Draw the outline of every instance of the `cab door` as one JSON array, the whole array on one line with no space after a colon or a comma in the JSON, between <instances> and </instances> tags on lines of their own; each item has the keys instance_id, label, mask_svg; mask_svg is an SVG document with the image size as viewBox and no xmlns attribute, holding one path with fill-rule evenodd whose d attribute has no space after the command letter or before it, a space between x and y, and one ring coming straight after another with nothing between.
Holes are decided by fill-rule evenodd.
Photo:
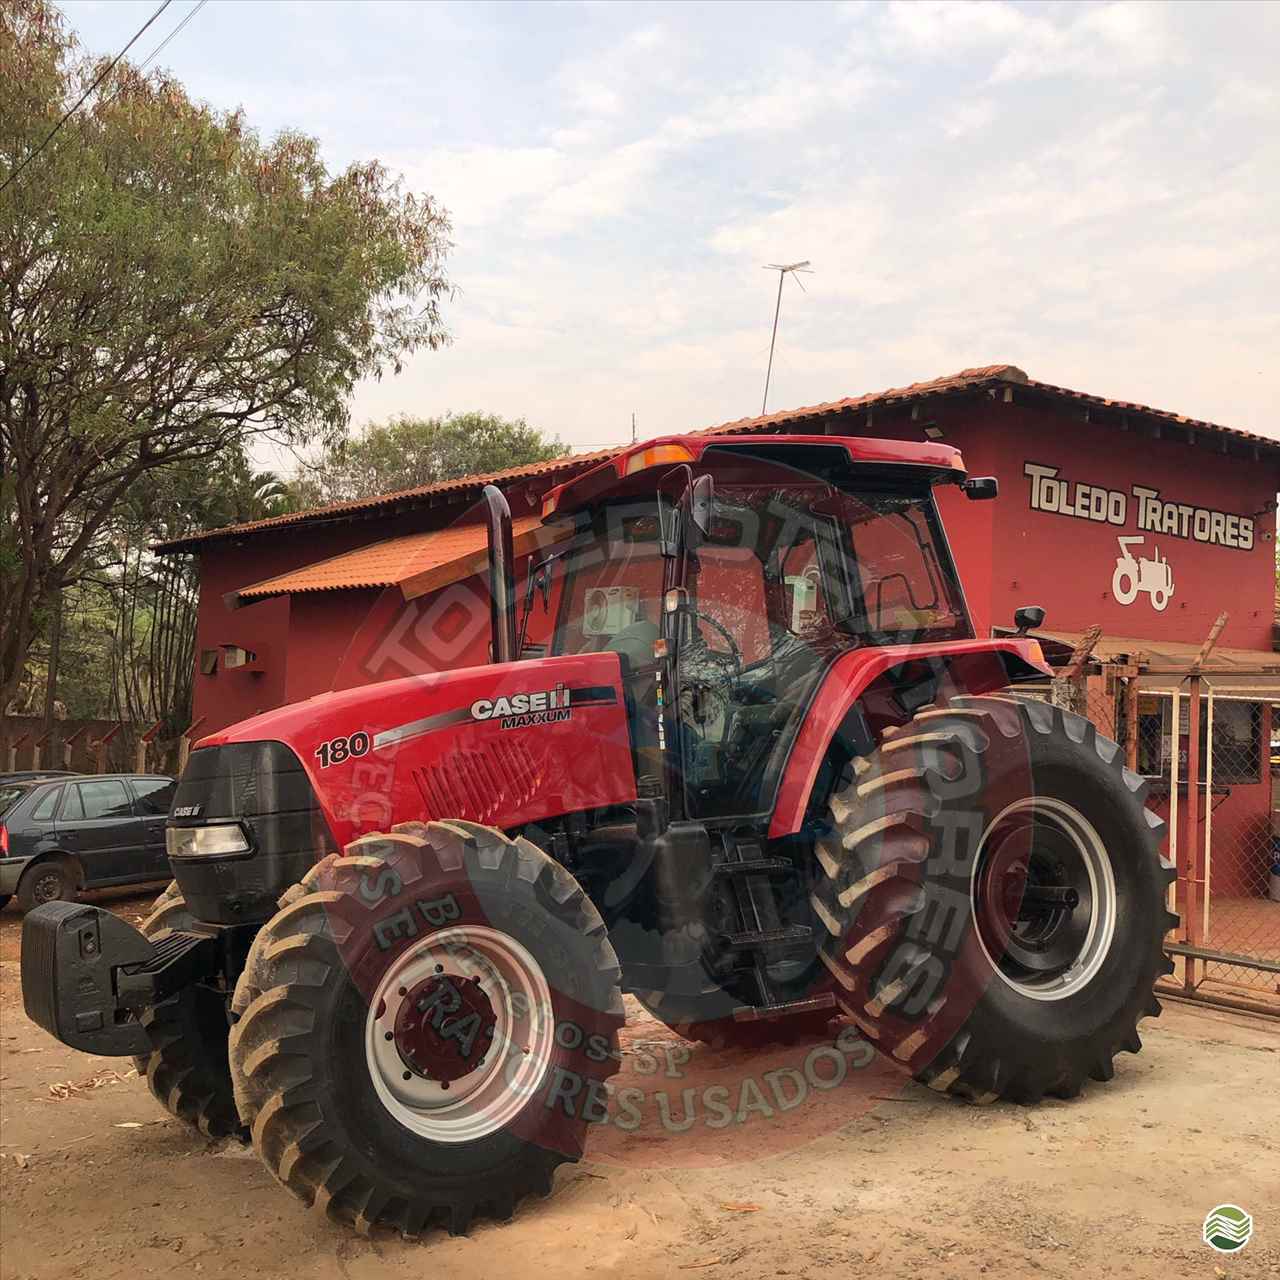
<instances>
[{"instance_id":1,"label":"cab door","mask_svg":"<svg viewBox=\"0 0 1280 1280\"><path fill-rule=\"evenodd\" d=\"M142 821L134 811L134 800L122 778L98 778L66 784L56 826L59 845L80 861L86 887L138 878L146 873L147 861Z\"/></svg>"}]
</instances>

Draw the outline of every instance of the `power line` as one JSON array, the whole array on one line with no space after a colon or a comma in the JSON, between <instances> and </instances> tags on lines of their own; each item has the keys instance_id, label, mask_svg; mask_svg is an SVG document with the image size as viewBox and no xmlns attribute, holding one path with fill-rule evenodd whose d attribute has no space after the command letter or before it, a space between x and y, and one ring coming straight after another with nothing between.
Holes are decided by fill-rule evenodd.
<instances>
[{"instance_id":1,"label":"power line","mask_svg":"<svg viewBox=\"0 0 1280 1280\"><path fill-rule=\"evenodd\" d=\"M159 7L79 98L74 105L65 112L38 146L29 154L0 187L0 193L7 189L36 157L41 154L64 124L74 115L88 98L110 74L126 53L171 4L173 0L163 0Z\"/></svg>"},{"instance_id":2,"label":"power line","mask_svg":"<svg viewBox=\"0 0 1280 1280\"><path fill-rule=\"evenodd\" d=\"M199 0L168 35L139 66L138 70L143 71L183 29L200 10L207 4L209 0Z\"/></svg>"},{"instance_id":3,"label":"power line","mask_svg":"<svg viewBox=\"0 0 1280 1280\"><path fill-rule=\"evenodd\" d=\"M205 5L209 0L198 0L182 19L137 67L137 71L140 75L147 67L167 46ZM115 101L124 86L120 84L109 95L101 99L99 106L104 106Z\"/></svg>"}]
</instances>

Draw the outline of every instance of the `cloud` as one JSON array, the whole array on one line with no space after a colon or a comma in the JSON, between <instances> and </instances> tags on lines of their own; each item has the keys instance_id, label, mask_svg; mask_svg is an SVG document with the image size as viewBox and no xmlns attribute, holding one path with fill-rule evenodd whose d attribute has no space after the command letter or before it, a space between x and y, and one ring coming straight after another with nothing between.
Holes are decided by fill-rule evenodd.
<instances>
[{"instance_id":1,"label":"cloud","mask_svg":"<svg viewBox=\"0 0 1280 1280\"><path fill-rule=\"evenodd\" d=\"M568 170L567 158L555 147L506 148L486 145L459 149L446 148L390 159L390 166L403 172L411 188L430 192L448 209L456 227L487 227L506 219L522 207L553 192Z\"/></svg>"},{"instance_id":2,"label":"cloud","mask_svg":"<svg viewBox=\"0 0 1280 1280\"><path fill-rule=\"evenodd\" d=\"M881 35L886 45L893 50L931 57L962 55L1024 37L1033 20L1012 5L998 0L894 0L885 10Z\"/></svg>"}]
</instances>

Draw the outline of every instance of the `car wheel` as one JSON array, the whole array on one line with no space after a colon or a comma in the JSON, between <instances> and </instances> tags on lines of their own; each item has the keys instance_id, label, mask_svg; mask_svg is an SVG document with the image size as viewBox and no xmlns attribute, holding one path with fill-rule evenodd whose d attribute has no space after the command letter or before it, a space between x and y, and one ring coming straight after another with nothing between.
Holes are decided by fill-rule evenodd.
<instances>
[{"instance_id":1,"label":"car wheel","mask_svg":"<svg viewBox=\"0 0 1280 1280\"><path fill-rule=\"evenodd\" d=\"M74 865L69 858L56 857L39 861L26 868L20 880L16 894L20 908L25 912L50 901L74 901L78 893L78 879Z\"/></svg>"}]
</instances>

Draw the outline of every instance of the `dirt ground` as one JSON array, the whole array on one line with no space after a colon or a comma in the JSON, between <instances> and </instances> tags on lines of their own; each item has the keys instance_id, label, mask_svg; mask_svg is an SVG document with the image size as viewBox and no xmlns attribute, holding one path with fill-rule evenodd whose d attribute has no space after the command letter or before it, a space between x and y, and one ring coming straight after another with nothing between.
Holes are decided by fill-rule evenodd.
<instances>
[{"instance_id":1,"label":"dirt ground","mask_svg":"<svg viewBox=\"0 0 1280 1280\"><path fill-rule=\"evenodd\" d=\"M1243 1277L1280 1275L1280 1026L1268 1020L1169 1003L1161 1020L1143 1024L1143 1054L1121 1057L1111 1084L1090 1086L1078 1100L973 1108L899 1081L877 1065L862 1082L821 1089L820 1110L797 1106L784 1117L762 1102L745 1139L702 1118L683 1132L605 1130L592 1144L590 1162L561 1168L549 1200L526 1200L510 1225L478 1224L467 1239L432 1233L416 1244L385 1233L364 1240L304 1209L236 1142L212 1144L161 1111L124 1059L90 1059L60 1045L24 1018L18 982L19 917L11 906L0 921L0 1278L85 1277L101 1280L146 1275L373 1278L437 1274L463 1280L518 1274L656 1276L684 1270L719 1278L868 1275L951 1277ZM751 1075L755 1066L672 1040L656 1023L638 1020L625 1035L629 1059L679 1095L685 1083ZM1201 1220L1220 1202L1240 1204L1254 1216L1254 1238L1238 1255L1220 1256L1200 1242ZM150 897L117 897L108 905L137 922Z\"/></svg>"}]
</instances>

